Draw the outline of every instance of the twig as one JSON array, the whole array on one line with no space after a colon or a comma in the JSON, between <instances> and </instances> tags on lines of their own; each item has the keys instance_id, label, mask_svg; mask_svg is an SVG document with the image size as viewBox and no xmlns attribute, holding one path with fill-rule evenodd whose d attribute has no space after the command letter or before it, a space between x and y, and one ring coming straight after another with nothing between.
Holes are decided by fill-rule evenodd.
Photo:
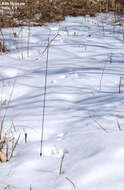
<instances>
[{"instance_id":1,"label":"twig","mask_svg":"<svg viewBox=\"0 0 124 190\"><path fill-rule=\"evenodd\" d=\"M9 150L9 145L7 139L6 142L6 158L8 162L8 156L9 152L8 154Z\"/></svg>"},{"instance_id":2,"label":"twig","mask_svg":"<svg viewBox=\"0 0 124 190\"><path fill-rule=\"evenodd\" d=\"M44 92L43 104L42 119L42 123L41 138L41 145L40 149L41 147L40 152L40 156L42 156L43 152L43 145L44 131L44 125L45 115L46 101L46 97L47 83L48 68L49 56L49 39L48 37L48 42L47 55L46 64L45 73L45 77Z\"/></svg>"},{"instance_id":3,"label":"twig","mask_svg":"<svg viewBox=\"0 0 124 190\"><path fill-rule=\"evenodd\" d=\"M121 86L123 86L124 86L124 85L122 85L122 80L124 80L124 77L120 77L119 84L119 93L121 93Z\"/></svg>"},{"instance_id":4,"label":"twig","mask_svg":"<svg viewBox=\"0 0 124 190\"><path fill-rule=\"evenodd\" d=\"M60 167L59 171L59 175L63 174L62 173L63 162L65 157L65 153L63 153L63 155L61 159Z\"/></svg>"},{"instance_id":5,"label":"twig","mask_svg":"<svg viewBox=\"0 0 124 190\"><path fill-rule=\"evenodd\" d=\"M103 130L107 133L108 133L106 129L95 119L90 115L89 116L99 127L99 128Z\"/></svg>"},{"instance_id":6,"label":"twig","mask_svg":"<svg viewBox=\"0 0 124 190\"><path fill-rule=\"evenodd\" d=\"M74 189L76 189L76 185L75 187L74 181L73 183L72 180L67 177L65 177L73 186Z\"/></svg>"},{"instance_id":7,"label":"twig","mask_svg":"<svg viewBox=\"0 0 124 190\"><path fill-rule=\"evenodd\" d=\"M48 47L50 47L52 43L57 37L57 36L61 35L59 34L59 30L58 33L52 38L54 39L49 40L49 44L48 42L47 45L39 57L34 60L39 60L39 58L43 56L46 51L47 51Z\"/></svg>"},{"instance_id":8,"label":"twig","mask_svg":"<svg viewBox=\"0 0 124 190\"><path fill-rule=\"evenodd\" d=\"M49 41L46 47L42 53L42 55L45 53L52 43L60 34L58 33L50 40Z\"/></svg>"},{"instance_id":9,"label":"twig","mask_svg":"<svg viewBox=\"0 0 124 190\"><path fill-rule=\"evenodd\" d=\"M120 90L121 86L121 78L120 76L119 85L119 94L120 92L121 88Z\"/></svg>"},{"instance_id":10,"label":"twig","mask_svg":"<svg viewBox=\"0 0 124 190\"><path fill-rule=\"evenodd\" d=\"M23 128L24 134L25 143L27 143L27 138L28 136L26 130L25 132L25 128L24 130Z\"/></svg>"},{"instance_id":11,"label":"twig","mask_svg":"<svg viewBox=\"0 0 124 190\"><path fill-rule=\"evenodd\" d=\"M30 190L32 190L32 185L30 183Z\"/></svg>"},{"instance_id":12,"label":"twig","mask_svg":"<svg viewBox=\"0 0 124 190\"><path fill-rule=\"evenodd\" d=\"M110 55L110 62L108 63L112 64L112 52Z\"/></svg>"},{"instance_id":13,"label":"twig","mask_svg":"<svg viewBox=\"0 0 124 190\"><path fill-rule=\"evenodd\" d=\"M0 140L0 151L3 149L4 145L6 142L5 140Z\"/></svg>"},{"instance_id":14,"label":"twig","mask_svg":"<svg viewBox=\"0 0 124 190\"><path fill-rule=\"evenodd\" d=\"M106 63L104 63L104 66L101 74L100 85L99 90L101 90L102 85L102 81L105 69L106 69Z\"/></svg>"},{"instance_id":15,"label":"twig","mask_svg":"<svg viewBox=\"0 0 124 190\"><path fill-rule=\"evenodd\" d=\"M16 133L16 129L13 121L12 119L12 123L11 126L14 130Z\"/></svg>"},{"instance_id":16,"label":"twig","mask_svg":"<svg viewBox=\"0 0 124 190\"><path fill-rule=\"evenodd\" d=\"M120 124L118 120L117 121L117 125L120 132L122 130Z\"/></svg>"},{"instance_id":17,"label":"twig","mask_svg":"<svg viewBox=\"0 0 124 190\"><path fill-rule=\"evenodd\" d=\"M28 32L27 45L27 57L29 57L29 53L30 45L29 46L30 42L30 18L27 22L28 28Z\"/></svg>"}]
</instances>

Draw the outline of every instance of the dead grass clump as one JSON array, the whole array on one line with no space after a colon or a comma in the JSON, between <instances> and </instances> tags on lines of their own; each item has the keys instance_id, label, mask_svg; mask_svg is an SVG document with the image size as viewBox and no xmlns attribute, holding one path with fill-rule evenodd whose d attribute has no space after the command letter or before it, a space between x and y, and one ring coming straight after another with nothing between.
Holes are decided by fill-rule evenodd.
<instances>
[{"instance_id":1,"label":"dead grass clump","mask_svg":"<svg viewBox=\"0 0 124 190\"><path fill-rule=\"evenodd\" d=\"M18 138L15 130L15 127L13 127L13 121L11 127L7 130L4 131L6 132L1 133L0 144L0 162L3 162L1 163L9 161L13 156L13 154L19 141L20 137L20 135L18 135Z\"/></svg>"},{"instance_id":2,"label":"dead grass clump","mask_svg":"<svg viewBox=\"0 0 124 190\"><path fill-rule=\"evenodd\" d=\"M7 47L6 47L4 35L0 26L0 38L1 36L0 43L0 54L4 53L8 51Z\"/></svg>"},{"instance_id":3,"label":"dead grass clump","mask_svg":"<svg viewBox=\"0 0 124 190\"><path fill-rule=\"evenodd\" d=\"M8 50L5 44L5 42L1 41L0 42L0 54L7 52L8 52Z\"/></svg>"}]
</instances>

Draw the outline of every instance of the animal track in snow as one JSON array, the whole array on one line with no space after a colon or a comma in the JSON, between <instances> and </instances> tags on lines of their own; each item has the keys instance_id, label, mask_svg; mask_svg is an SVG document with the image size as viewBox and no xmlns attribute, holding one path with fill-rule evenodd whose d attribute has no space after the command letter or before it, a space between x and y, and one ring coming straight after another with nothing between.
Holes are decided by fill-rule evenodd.
<instances>
[{"instance_id":1,"label":"animal track in snow","mask_svg":"<svg viewBox=\"0 0 124 190\"><path fill-rule=\"evenodd\" d=\"M55 146L44 146L43 149L43 154L44 156L48 156L49 158L49 156L58 157L62 157L63 153L64 153L63 149L60 149Z\"/></svg>"},{"instance_id":2,"label":"animal track in snow","mask_svg":"<svg viewBox=\"0 0 124 190\"><path fill-rule=\"evenodd\" d=\"M62 140L62 138L63 138L65 134L63 133L61 133L56 136L58 141Z\"/></svg>"},{"instance_id":3,"label":"animal track in snow","mask_svg":"<svg viewBox=\"0 0 124 190\"><path fill-rule=\"evenodd\" d=\"M57 80L52 80L51 83L55 84L56 82L57 84Z\"/></svg>"},{"instance_id":4,"label":"animal track in snow","mask_svg":"<svg viewBox=\"0 0 124 190\"><path fill-rule=\"evenodd\" d=\"M55 83L54 84L58 82L59 80L63 80L69 78L70 77L75 78L79 78L79 74L77 73L69 73L67 74L63 74L58 77L58 80L57 78L52 80L51 79L51 83Z\"/></svg>"},{"instance_id":5,"label":"animal track in snow","mask_svg":"<svg viewBox=\"0 0 124 190\"><path fill-rule=\"evenodd\" d=\"M61 75L60 77L61 79L65 79L69 77L76 78L80 77L79 76L79 74L75 72L73 73L74 72L69 72L71 73Z\"/></svg>"}]
</instances>

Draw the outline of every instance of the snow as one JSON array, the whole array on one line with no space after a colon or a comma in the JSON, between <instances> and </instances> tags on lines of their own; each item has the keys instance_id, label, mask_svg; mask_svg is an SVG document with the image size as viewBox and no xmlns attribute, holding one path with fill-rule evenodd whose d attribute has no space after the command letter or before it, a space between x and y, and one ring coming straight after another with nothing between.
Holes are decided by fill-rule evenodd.
<instances>
[{"instance_id":1,"label":"snow","mask_svg":"<svg viewBox=\"0 0 124 190\"><path fill-rule=\"evenodd\" d=\"M21 133L21 138L10 161L6 163L0 163L0 190L9 189L25 190L30 189L30 183L33 190L70 190L74 189L81 190L119 190L123 189L124 183L123 177L124 175L124 126L123 114L124 106L124 86L121 87L121 92L119 95L119 78L124 76L124 47L122 31L122 26L109 23L114 19L113 13L107 14L100 14L95 17L66 17L65 21L57 23L47 24L41 27L30 27L30 34L27 27L3 29L4 36L7 41L9 52L0 56L0 92L0 98L2 105L2 113L0 117L7 111L4 126L5 131L10 127L12 120L17 134ZM44 51L48 43L48 37L50 41L48 71L47 89L43 147L43 156L40 156L40 142L41 136L44 83L46 59L46 53ZM64 153L64 157L61 176L59 175L60 165ZM24 129L28 136L28 142L24 143ZM29 56L27 51L28 41L29 36ZM17 32L17 37L12 36L13 32ZM120 123L121 131L118 127L117 120ZM6 102L10 102L8 107ZM112 56L112 64L110 61Z\"/></svg>"}]
</instances>

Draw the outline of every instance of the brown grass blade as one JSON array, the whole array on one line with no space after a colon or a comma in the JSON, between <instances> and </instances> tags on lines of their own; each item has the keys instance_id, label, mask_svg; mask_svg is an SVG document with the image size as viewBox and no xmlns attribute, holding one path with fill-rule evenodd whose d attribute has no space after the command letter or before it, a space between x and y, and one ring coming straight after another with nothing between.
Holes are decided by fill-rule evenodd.
<instances>
[{"instance_id":1,"label":"brown grass blade","mask_svg":"<svg viewBox=\"0 0 124 190\"><path fill-rule=\"evenodd\" d=\"M19 141L20 137L20 134L16 141L12 149L11 154L9 160L12 158L13 154L14 151Z\"/></svg>"}]
</instances>

